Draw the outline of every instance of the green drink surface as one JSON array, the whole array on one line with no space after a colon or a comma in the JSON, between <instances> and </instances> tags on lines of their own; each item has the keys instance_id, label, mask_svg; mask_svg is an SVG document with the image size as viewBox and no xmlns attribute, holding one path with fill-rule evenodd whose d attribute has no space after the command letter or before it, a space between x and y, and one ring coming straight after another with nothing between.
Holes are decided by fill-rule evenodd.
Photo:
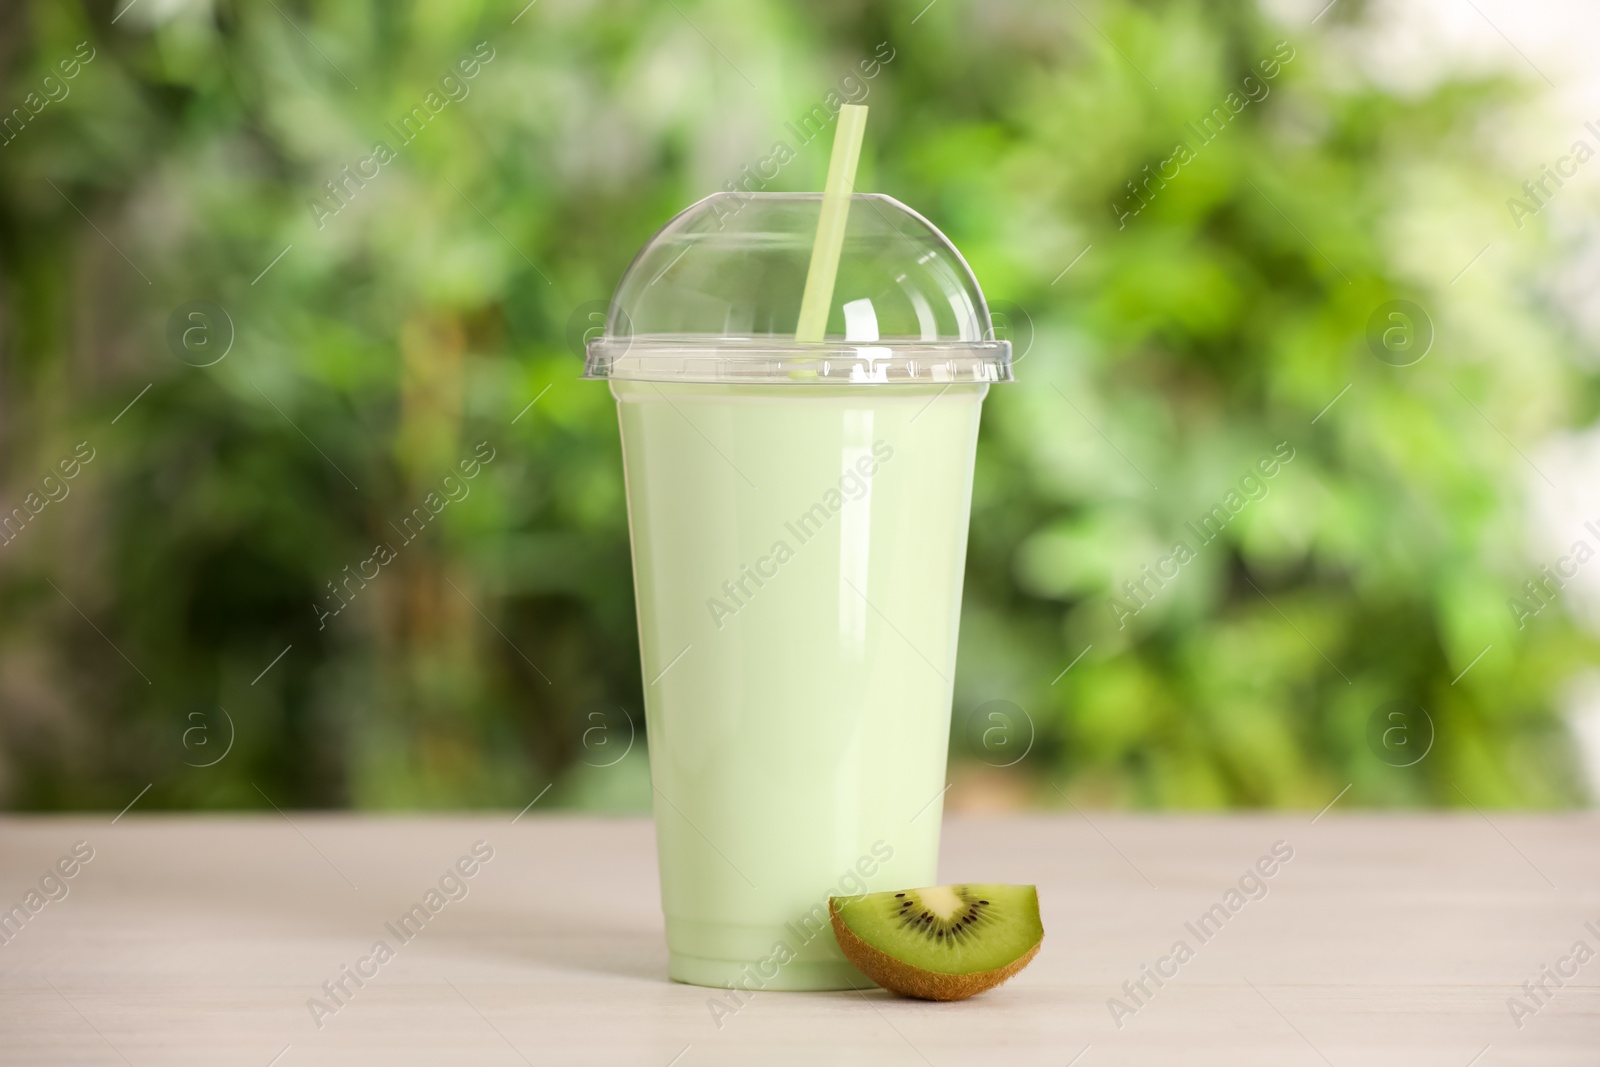
<instances>
[{"instance_id":1,"label":"green drink surface","mask_svg":"<svg viewBox=\"0 0 1600 1067\"><path fill-rule=\"evenodd\" d=\"M734 386L651 383L613 380L622 428L663 900L675 977L718 984L746 962L773 988L842 986L829 967L845 968L825 919L828 895L934 884L976 436L985 386Z\"/></svg>"}]
</instances>

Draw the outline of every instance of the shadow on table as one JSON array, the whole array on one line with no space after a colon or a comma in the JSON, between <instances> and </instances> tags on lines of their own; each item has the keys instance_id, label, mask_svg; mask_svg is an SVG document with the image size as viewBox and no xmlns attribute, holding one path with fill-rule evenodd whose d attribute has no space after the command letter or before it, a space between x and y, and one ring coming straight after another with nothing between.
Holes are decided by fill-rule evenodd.
<instances>
[{"instance_id":1,"label":"shadow on table","mask_svg":"<svg viewBox=\"0 0 1600 1067\"><path fill-rule=\"evenodd\" d=\"M489 919L498 923L496 936L474 938L480 951L517 963L534 963L561 970L666 982L668 969L667 952L661 930L604 928L579 918L560 928L527 929L526 916L507 915Z\"/></svg>"}]
</instances>

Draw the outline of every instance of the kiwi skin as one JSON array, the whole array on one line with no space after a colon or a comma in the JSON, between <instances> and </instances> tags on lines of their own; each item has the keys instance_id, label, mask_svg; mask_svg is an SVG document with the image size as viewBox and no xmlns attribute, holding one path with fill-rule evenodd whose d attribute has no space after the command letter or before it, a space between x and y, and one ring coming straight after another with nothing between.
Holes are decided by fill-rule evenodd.
<instances>
[{"instance_id":1,"label":"kiwi skin","mask_svg":"<svg viewBox=\"0 0 1600 1067\"><path fill-rule=\"evenodd\" d=\"M837 942L849 961L877 984L898 994L926 1000L949 1001L964 999L998 986L1023 969L1038 953L1043 938L1016 960L1000 968L965 974L945 974L911 966L868 944L855 935L842 919L837 898L830 898L830 915Z\"/></svg>"}]
</instances>

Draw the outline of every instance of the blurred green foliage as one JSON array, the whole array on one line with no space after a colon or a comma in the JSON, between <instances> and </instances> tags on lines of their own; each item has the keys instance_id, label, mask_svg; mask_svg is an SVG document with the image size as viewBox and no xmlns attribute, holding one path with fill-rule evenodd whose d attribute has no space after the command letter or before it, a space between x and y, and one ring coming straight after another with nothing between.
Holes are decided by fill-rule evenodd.
<instances>
[{"instance_id":1,"label":"blurred green foliage","mask_svg":"<svg viewBox=\"0 0 1600 1067\"><path fill-rule=\"evenodd\" d=\"M1028 759L1002 773L1022 798L1146 807L1321 805L1352 781L1351 804L1563 805L1583 795L1553 694L1594 647L1555 611L1519 632L1504 603L1534 570L1524 548L1524 462L1508 444L1593 420L1594 391L1557 316L1521 278L1551 250L1536 226L1453 285L1522 179L1487 163L1483 125L1522 99L1507 80L1454 79L1402 99L1326 56L1325 39L1363 14L1348 2L1315 25L1280 25L1234 3L865 3L393 3L31 2L0 13L0 86L18 107L85 41L95 56L0 149L0 430L8 510L84 440L96 458L0 552L0 803L19 809L118 807L152 781L143 808L520 806L555 782L548 804L642 809L649 803L642 743L610 767L642 713L620 458L608 390L580 379L572 337L656 227L788 142L800 153L767 188L820 188L829 136L800 145L784 125L861 86L873 111L859 187L891 193L928 215L963 249L989 294L1036 334L1014 384L992 390L981 437L952 755L970 770L965 717L985 700L1014 700L1038 729ZM1113 602L1281 442L1294 450L1267 488L1130 618ZM1396 297L1420 302L1438 333L1430 356L1409 368L1377 361L1364 339L1373 309ZM1368 750L1368 718L1394 698L1425 706L1438 733L1427 760L1396 770ZM227 359L195 368L168 349L169 317L194 299L222 306L235 333ZM1294 58L1208 143L1189 133L1282 43ZM408 544L396 528L483 441L495 458ZM381 543L398 551L335 617L330 587ZM1180 139L1194 150L1171 181L1130 189L1170 164ZM885 43L892 55L871 80L842 82ZM389 128L421 106L427 121L407 144Z\"/></svg>"}]
</instances>

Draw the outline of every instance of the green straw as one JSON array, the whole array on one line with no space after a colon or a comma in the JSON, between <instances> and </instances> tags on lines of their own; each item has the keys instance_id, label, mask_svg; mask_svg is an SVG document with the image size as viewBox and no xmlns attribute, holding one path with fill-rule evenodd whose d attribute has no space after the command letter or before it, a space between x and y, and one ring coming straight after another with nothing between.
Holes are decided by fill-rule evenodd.
<instances>
[{"instance_id":1,"label":"green straw","mask_svg":"<svg viewBox=\"0 0 1600 1067\"><path fill-rule=\"evenodd\" d=\"M819 220L803 295L796 333L797 342L821 342L824 337L833 294L868 111L866 106L844 105L840 111L820 209Z\"/></svg>"}]
</instances>

